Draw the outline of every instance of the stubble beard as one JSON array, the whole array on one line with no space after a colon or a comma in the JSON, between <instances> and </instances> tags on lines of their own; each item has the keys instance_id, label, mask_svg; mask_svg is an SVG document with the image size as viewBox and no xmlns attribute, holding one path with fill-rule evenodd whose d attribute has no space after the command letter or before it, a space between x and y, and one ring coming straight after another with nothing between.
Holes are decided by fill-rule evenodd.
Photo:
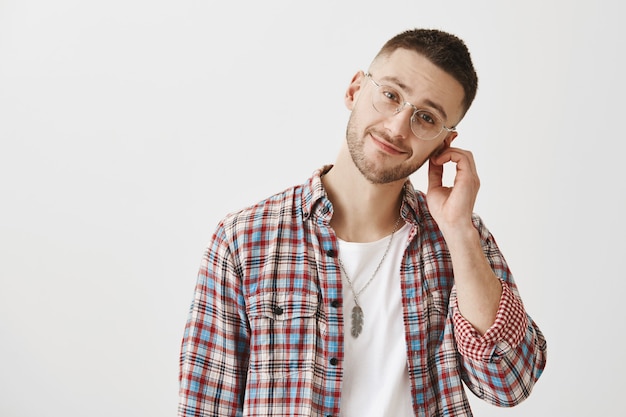
<instances>
[{"instance_id":1,"label":"stubble beard","mask_svg":"<svg viewBox=\"0 0 626 417\"><path fill-rule=\"evenodd\" d=\"M386 184L400 180L406 180L409 176L415 172L429 159L430 155L422 161L412 164L408 162L389 167L377 167L376 163L366 157L364 150L364 138L368 136L373 132L378 136L383 138L392 144L393 142L389 136L372 128L366 129L362 137L359 136L355 121L353 118L354 113L352 113L347 126L346 135L347 145L353 161L356 167L367 180L374 184Z\"/></svg>"}]
</instances>

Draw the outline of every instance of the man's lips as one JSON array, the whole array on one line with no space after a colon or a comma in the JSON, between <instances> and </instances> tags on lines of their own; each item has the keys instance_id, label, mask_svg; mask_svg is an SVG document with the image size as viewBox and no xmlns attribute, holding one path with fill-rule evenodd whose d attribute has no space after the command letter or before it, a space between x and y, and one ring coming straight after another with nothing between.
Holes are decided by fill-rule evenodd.
<instances>
[{"instance_id":1,"label":"man's lips","mask_svg":"<svg viewBox=\"0 0 626 417\"><path fill-rule=\"evenodd\" d=\"M405 151L401 149L394 145L385 138L370 132L370 136L375 144L384 151L390 154L396 155L405 153Z\"/></svg>"}]
</instances>

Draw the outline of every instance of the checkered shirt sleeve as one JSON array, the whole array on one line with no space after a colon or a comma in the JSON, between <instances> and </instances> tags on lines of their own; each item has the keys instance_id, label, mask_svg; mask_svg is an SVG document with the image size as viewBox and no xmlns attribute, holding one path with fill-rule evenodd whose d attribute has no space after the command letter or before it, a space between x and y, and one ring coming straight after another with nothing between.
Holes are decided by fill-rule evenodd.
<instances>
[{"instance_id":1,"label":"checkered shirt sleeve","mask_svg":"<svg viewBox=\"0 0 626 417\"><path fill-rule=\"evenodd\" d=\"M479 217L475 216L474 223L479 232L485 253L495 273L499 276L502 286L502 294L494 323L482 336L459 312L455 290L451 296L451 300L455 337L459 353L466 372L464 379L467 386L479 397L497 406L512 406L517 404L529 395L535 382L544 369L546 360L546 342L539 329L527 314L507 265L502 257L493 237L488 231Z\"/></svg>"}]
</instances>

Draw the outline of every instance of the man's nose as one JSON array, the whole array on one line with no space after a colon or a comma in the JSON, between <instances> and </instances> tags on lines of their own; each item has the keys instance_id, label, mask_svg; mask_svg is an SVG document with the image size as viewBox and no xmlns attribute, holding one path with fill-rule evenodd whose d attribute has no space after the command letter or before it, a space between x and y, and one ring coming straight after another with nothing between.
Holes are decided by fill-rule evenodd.
<instances>
[{"instance_id":1,"label":"man's nose","mask_svg":"<svg viewBox=\"0 0 626 417\"><path fill-rule=\"evenodd\" d=\"M407 108L411 110L411 115L418 110L414 105L408 102L405 102L396 108L394 114L397 114L401 112Z\"/></svg>"},{"instance_id":2,"label":"man's nose","mask_svg":"<svg viewBox=\"0 0 626 417\"><path fill-rule=\"evenodd\" d=\"M396 135L408 138L412 134L411 125L411 119L416 111L414 107L411 103L405 102L397 108L392 116L388 118L386 126L394 136Z\"/></svg>"}]
</instances>

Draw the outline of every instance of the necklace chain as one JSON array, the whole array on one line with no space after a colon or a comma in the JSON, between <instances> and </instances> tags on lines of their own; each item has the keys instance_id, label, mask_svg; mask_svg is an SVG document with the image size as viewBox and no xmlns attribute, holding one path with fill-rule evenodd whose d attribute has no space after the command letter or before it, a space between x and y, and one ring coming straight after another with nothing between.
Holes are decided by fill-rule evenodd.
<instances>
[{"instance_id":1,"label":"necklace chain","mask_svg":"<svg viewBox=\"0 0 626 417\"><path fill-rule=\"evenodd\" d=\"M394 235L398 228L401 219L401 215L396 221L388 243L384 253L375 270L372 275L363 287L357 292L354 287L352 282L349 277L339 255L338 259L341 269L352 292L355 305L352 310L352 320L351 333L354 338L358 337L362 331L364 315L361 307L358 301L358 296L363 293L373 280L381 266L389 251Z\"/></svg>"}]
</instances>

